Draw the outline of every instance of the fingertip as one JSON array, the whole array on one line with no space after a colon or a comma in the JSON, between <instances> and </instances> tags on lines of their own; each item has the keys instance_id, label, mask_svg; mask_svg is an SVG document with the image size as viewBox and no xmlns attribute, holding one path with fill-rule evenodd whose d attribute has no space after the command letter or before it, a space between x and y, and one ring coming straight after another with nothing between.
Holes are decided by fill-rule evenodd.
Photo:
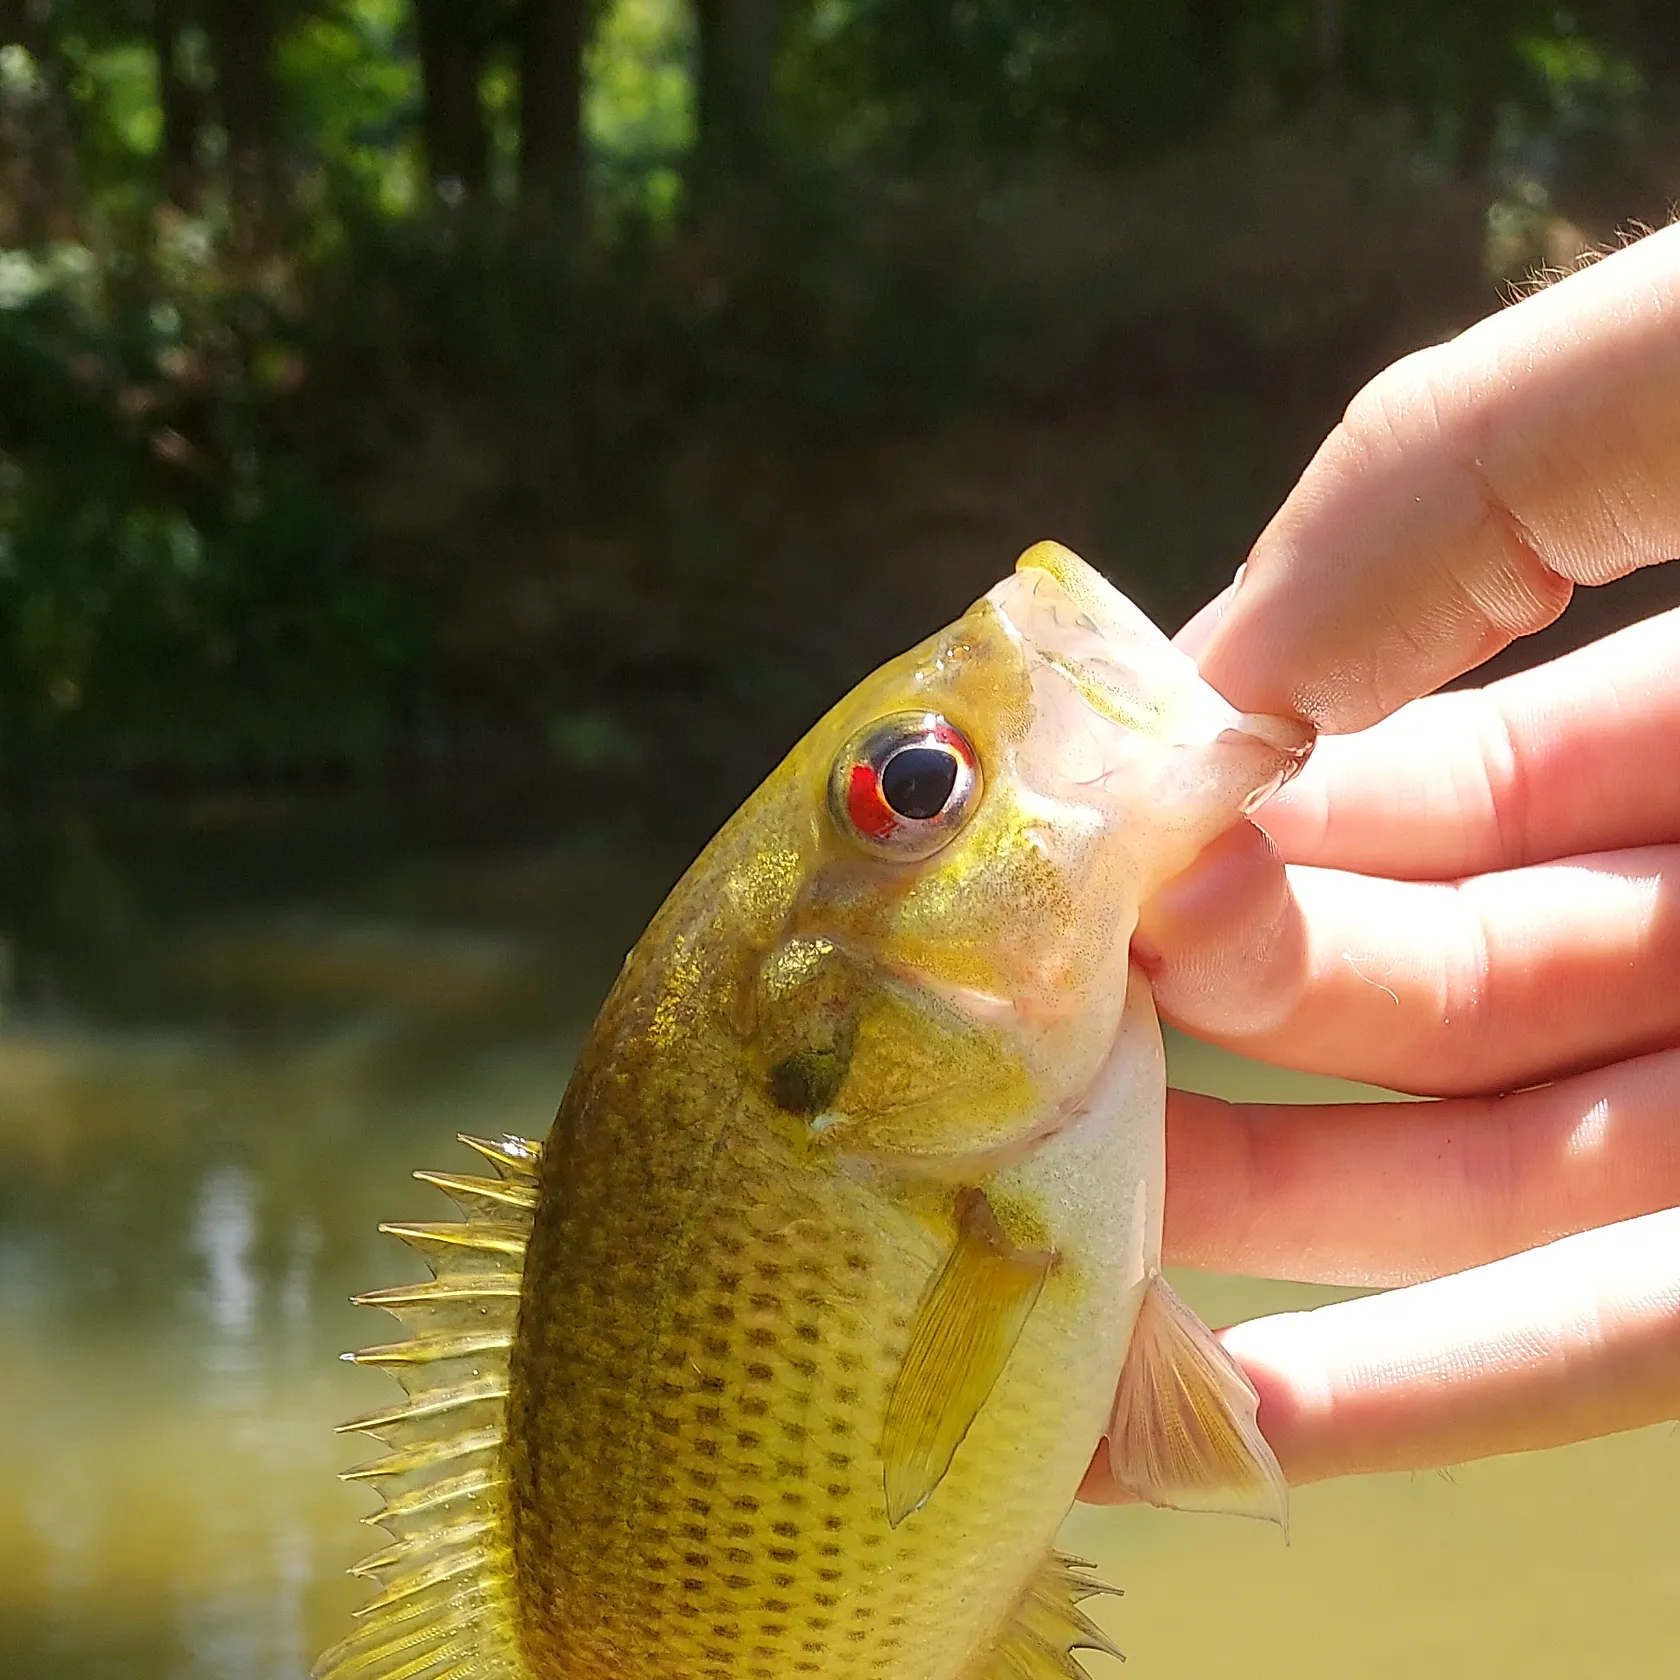
<instances>
[{"instance_id":1,"label":"fingertip","mask_svg":"<svg viewBox=\"0 0 1680 1680\"><path fill-rule=\"evenodd\" d=\"M1173 638L1174 644L1193 658L1198 658L1223 617L1243 581L1246 566L1239 566L1232 582L1194 614L1180 629Z\"/></svg>"},{"instance_id":2,"label":"fingertip","mask_svg":"<svg viewBox=\"0 0 1680 1680\"><path fill-rule=\"evenodd\" d=\"M1267 835L1252 823L1240 822L1208 847L1192 868L1172 881L1142 907L1132 953L1150 980L1160 1012L1186 1030L1227 1038L1270 1030L1285 1021L1299 999L1305 971L1305 933L1279 853Z\"/></svg>"}]
</instances>

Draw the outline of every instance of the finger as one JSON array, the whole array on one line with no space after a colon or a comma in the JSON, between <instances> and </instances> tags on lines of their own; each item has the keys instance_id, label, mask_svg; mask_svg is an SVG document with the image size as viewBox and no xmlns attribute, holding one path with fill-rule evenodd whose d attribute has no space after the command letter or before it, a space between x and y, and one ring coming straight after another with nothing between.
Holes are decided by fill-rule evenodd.
<instances>
[{"instance_id":1,"label":"finger","mask_svg":"<svg viewBox=\"0 0 1680 1680\"><path fill-rule=\"evenodd\" d=\"M1680 1051L1667 1051L1502 1098L1447 1099L1426 1104L1253 1105L1175 1091L1169 1096L1165 1245L1168 1264L1241 1274L1368 1286L1408 1283L1479 1265L1579 1232L1680 1204Z\"/></svg>"},{"instance_id":2,"label":"finger","mask_svg":"<svg viewBox=\"0 0 1680 1680\"><path fill-rule=\"evenodd\" d=\"M1654 844L1680 836L1680 778L1664 773L1680 731L1680 610L1631 627L1560 660L1480 690L1422 698L1358 736L1324 736L1298 778L1265 806L1257 819L1291 861L1373 874L1442 880L1587 852Z\"/></svg>"},{"instance_id":3,"label":"finger","mask_svg":"<svg viewBox=\"0 0 1680 1680\"><path fill-rule=\"evenodd\" d=\"M1670 1210L1572 1237L1478 1269L1391 1293L1243 1323L1220 1337L1260 1394L1259 1423L1293 1485L1339 1475L1447 1466L1495 1454L1544 1448L1680 1417L1680 1210ZM1119 1498L1100 1450L1080 1496L1101 1502Z\"/></svg>"},{"instance_id":4,"label":"finger","mask_svg":"<svg viewBox=\"0 0 1680 1680\"><path fill-rule=\"evenodd\" d=\"M1193 658L1198 657L1231 601L1243 573L1240 567L1234 581L1196 612L1181 628L1173 638L1174 643Z\"/></svg>"},{"instance_id":5,"label":"finger","mask_svg":"<svg viewBox=\"0 0 1680 1680\"><path fill-rule=\"evenodd\" d=\"M1354 400L1250 555L1242 581L1200 658L1204 675L1243 711L1300 713L1328 731L1359 729L1485 660L1516 637L1545 626L1562 611L1575 584L1598 584L1680 552L1680 227L1657 233L1378 375Z\"/></svg>"},{"instance_id":6,"label":"finger","mask_svg":"<svg viewBox=\"0 0 1680 1680\"><path fill-rule=\"evenodd\" d=\"M1579 858L1447 884L1400 882L1310 868L1281 869L1265 839L1247 827L1222 838L1197 866L1145 905L1134 950L1164 1016L1187 1030L1263 1060L1428 1095L1474 1094L1513 1089L1680 1042L1680 991L1667 978L1680 971L1680 847L1655 847Z\"/></svg>"}]
</instances>

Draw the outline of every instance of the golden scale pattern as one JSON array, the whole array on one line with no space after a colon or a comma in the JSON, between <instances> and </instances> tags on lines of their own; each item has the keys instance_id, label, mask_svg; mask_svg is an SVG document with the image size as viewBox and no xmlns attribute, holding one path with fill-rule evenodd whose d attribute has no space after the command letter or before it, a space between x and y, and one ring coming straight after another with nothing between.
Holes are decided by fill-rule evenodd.
<instances>
[{"instance_id":1,"label":"golden scale pattern","mask_svg":"<svg viewBox=\"0 0 1680 1680\"><path fill-rule=\"evenodd\" d=\"M879 1416L901 1357L912 1304L900 1303L883 1327L869 1286L881 1238L865 1221L849 1222L832 1205L791 1208L778 1171L714 1214L701 1249L678 1265L663 1309L665 1336L651 1375L639 1323L613 1282L626 1276L601 1244L639 1250L603 1226L548 1232L571 1252L575 1313L534 1315L569 1343L570 1359L544 1362L549 1422L587 1420L587 1428L543 1431L537 1456L553 1480L539 1506L550 1533L544 1568L515 1577L509 1460L529 1454L530 1442L508 1443L508 1362L536 1196L537 1145L461 1139L496 1167L496 1178L417 1173L459 1205L462 1223L386 1225L426 1259L434 1279L357 1298L394 1313L412 1334L349 1357L389 1371L405 1387L406 1403L342 1426L383 1439L390 1451L346 1479L370 1481L386 1500L377 1522L393 1543L356 1566L380 1594L358 1612L360 1626L317 1664L316 1680L590 1680L595 1675L669 1674L674 1680L826 1680L917 1672L918 1650L903 1647L931 1581L886 1522L874 1454L856 1437L856 1419ZM972 1680L1088 1680L1073 1651L1119 1653L1077 1605L1107 1590L1083 1565L1054 1554ZM769 1164L749 1149L731 1164L738 1190ZM650 1459L647 1424L669 1449ZM634 1512L610 1497L634 1487Z\"/></svg>"}]
</instances>

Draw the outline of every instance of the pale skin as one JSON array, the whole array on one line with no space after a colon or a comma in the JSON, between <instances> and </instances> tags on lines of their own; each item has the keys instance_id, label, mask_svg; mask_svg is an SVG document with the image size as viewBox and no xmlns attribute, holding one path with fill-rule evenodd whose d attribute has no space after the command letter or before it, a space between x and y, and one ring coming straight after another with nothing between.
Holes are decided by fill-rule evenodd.
<instances>
[{"instance_id":1,"label":"pale skin","mask_svg":"<svg viewBox=\"0 0 1680 1680\"><path fill-rule=\"evenodd\" d=\"M1574 591L1680 555L1680 227L1652 235L1380 375L1356 397L1254 549L1238 582L1182 633L1208 680L1244 711L1306 715L1326 734L1301 778L1146 908L1136 947L1165 1017L1201 1037L1291 1067L1373 1082L1436 1099L1425 1105L1259 1106L1174 1094L1169 1109L1168 1263L1327 1282L1403 1286L1383 1295L1232 1326L1221 1339L1261 1393L1260 1423L1291 1481L1439 1465L1551 1446L1680 1416L1680 609L1543 667L1472 692L1419 699L1558 615ZM1099 1453L1083 1497L1117 1497Z\"/></svg>"}]
</instances>

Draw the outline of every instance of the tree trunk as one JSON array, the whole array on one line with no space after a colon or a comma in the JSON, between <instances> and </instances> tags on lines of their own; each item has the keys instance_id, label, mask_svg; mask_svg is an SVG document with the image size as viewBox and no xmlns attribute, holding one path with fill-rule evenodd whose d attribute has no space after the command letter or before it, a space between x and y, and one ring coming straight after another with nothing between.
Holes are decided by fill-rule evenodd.
<instances>
[{"instance_id":1,"label":"tree trunk","mask_svg":"<svg viewBox=\"0 0 1680 1680\"><path fill-rule=\"evenodd\" d=\"M76 238L80 226L75 121L68 91L68 76L53 33L51 0L0 0L0 44L15 44L27 51L34 71L28 86L0 97L0 189L4 192L5 237L16 244L29 245Z\"/></svg>"},{"instance_id":2,"label":"tree trunk","mask_svg":"<svg viewBox=\"0 0 1680 1680\"><path fill-rule=\"evenodd\" d=\"M476 204L482 197L486 180L488 145L479 87L485 44L472 7L463 0L415 0L423 89L423 131L432 188L438 204L447 211Z\"/></svg>"},{"instance_id":3,"label":"tree trunk","mask_svg":"<svg viewBox=\"0 0 1680 1680\"><path fill-rule=\"evenodd\" d=\"M182 31L189 21L189 0L155 0L153 26L163 127L160 167L164 191L172 203L188 211L198 208L200 196L197 144L201 102L198 89L183 76L180 56Z\"/></svg>"},{"instance_id":4,"label":"tree trunk","mask_svg":"<svg viewBox=\"0 0 1680 1680\"><path fill-rule=\"evenodd\" d=\"M778 0L695 0L699 64L697 98L698 133L692 186L699 200L727 198L751 191L762 182L769 162L773 72L778 33Z\"/></svg>"},{"instance_id":5,"label":"tree trunk","mask_svg":"<svg viewBox=\"0 0 1680 1680\"><path fill-rule=\"evenodd\" d=\"M235 247L246 256L265 249L271 236L276 197L273 64L274 30L271 0L212 0L209 17L217 68L220 113L227 140L227 175Z\"/></svg>"},{"instance_id":6,"label":"tree trunk","mask_svg":"<svg viewBox=\"0 0 1680 1680\"><path fill-rule=\"evenodd\" d=\"M519 169L519 204L530 233L558 248L571 248L579 230L582 206L582 140L581 121L582 55L585 42L586 0L523 0L519 21L518 56L521 83Z\"/></svg>"},{"instance_id":7,"label":"tree trunk","mask_svg":"<svg viewBox=\"0 0 1680 1680\"><path fill-rule=\"evenodd\" d=\"M1671 0L1643 0L1637 11L1633 33L1633 47L1649 86L1671 102L1680 98L1680 11Z\"/></svg>"},{"instance_id":8,"label":"tree trunk","mask_svg":"<svg viewBox=\"0 0 1680 1680\"><path fill-rule=\"evenodd\" d=\"M1341 90L1344 76L1345 17L1343 0L1315 0L1315 51L1320 90L1328 95Z\"/></svg>"}]
</instances>

